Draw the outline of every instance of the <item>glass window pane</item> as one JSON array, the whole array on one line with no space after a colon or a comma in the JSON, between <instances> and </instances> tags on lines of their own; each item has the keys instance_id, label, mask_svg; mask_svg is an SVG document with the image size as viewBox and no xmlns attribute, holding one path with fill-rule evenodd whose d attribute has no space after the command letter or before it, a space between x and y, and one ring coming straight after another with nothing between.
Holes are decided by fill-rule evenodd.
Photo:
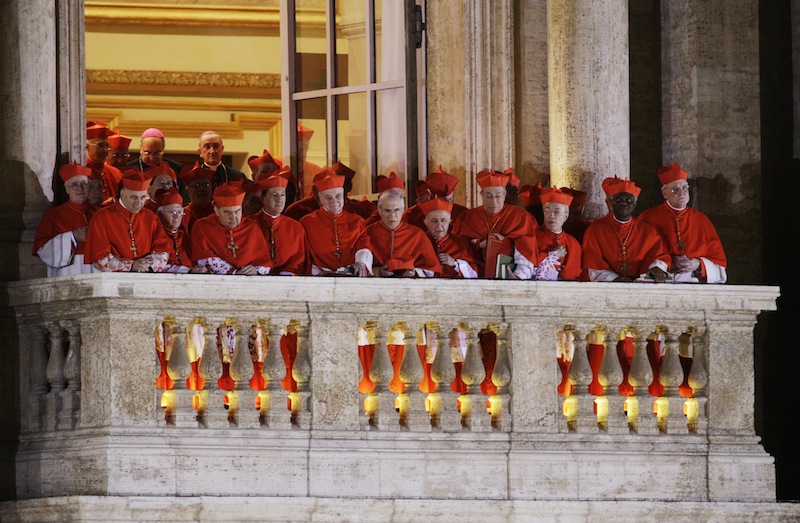
<instances>
[{"instance_id":1,"label":"glass window pane","mask_svg":"<svg viewBox=\"0 0 800 523\"><path fill-rule=\"evenodd\" d=\"M406 114L404 89L397 88L378 91L376 104L377 108L377 144L378 174L388 175L392 170L400 177L407 179L406 148Z\"/></svg>"},{"instance_id":2,"label":"glass window pane","mask_svg":"<svg viewBox=\"0 0 800 523\"><path fill-rule=\"evenodd\" d=\"M313 0L297 0L295 13L296 21L296 33L295 38L296 54L295 58L297 91L302 92L327 88L327 62L326 58L327 48L326 30L324 21L325 11L324 3Z\"/></svg>"},{"instance_id":3,"label":"glass window pane","mask_svg":"<svg viewBox=\"0 0 800 523\"><path fill-rule=\"evenodd\" d=\"M390 81L403 79L405 75L405 57L404 2L396 0L375 0L376 53L376 78L378 82Z\"/></svg>"},{"instance_id":4,"label":"glass window pane","mask_svg":"<svg viewBox=\"0 0 800 523\"><path fill-rule=\"evenodd\" d=\"M336 65L337 69L336 74L337 86L343 86L360 85L366 83L366 66L367 62L366 51L366 0L337 0L336 5Z\"/></svg>"},{"instance_id":5,"label":"glass window pane","mask_svg":"<svg viewBox=\"0 0 800 523\"><path fill-rule=\"evenodd\" d=\"M337 124L337 133L338 137L337 150L338 160L352 169L356 172L350 197L359 199L366 194L370 200L373 190L372 175L369 162L368 151L367 98L366 93L356 93L354 94L337 96L336 99L338 119Z\"/></svg>"},{"instance_id":6,"label":"glass window pane","mask_svg":"<svg viewBox=\"0 0 800 523\"><path fill-rule=\"evenodd\" d=\"M328 164L327 151L326 98L320 98L301 101L297 102L298 130L298 138L297 149L298 153L297 168L297 178L301 185L300 194L304 197L310 195L314 177L322 168Z\"/></svg>"}]
</instances>

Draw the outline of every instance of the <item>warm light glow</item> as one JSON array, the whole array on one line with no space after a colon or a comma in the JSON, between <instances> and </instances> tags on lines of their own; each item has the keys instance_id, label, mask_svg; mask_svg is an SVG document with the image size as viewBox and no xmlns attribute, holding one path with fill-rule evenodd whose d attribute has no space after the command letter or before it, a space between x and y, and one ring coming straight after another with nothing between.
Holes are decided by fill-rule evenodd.
<instances>
[{"instance_id":1,"label":"warm light glow","mask_svg":"<svg viewBox=\"0 0 800 523\"><path fill-rule=\"evenodd\" d=\"M607 426L608 416L608 398L605 396L598 396L594 402L596 407L597 419L597 423L603 426Z\"/></svg>"},{"instance_id":2,"label":"warm light glow","mask_svg":"<svg viewBox=\"0 0 800 523\"><path fill-rule=\"evenodd\" d=\"M428 411L433 416L438 416L441 411L441 396L437 393L433 393L428 395L427 403L429 408Z\"/></svg>"},{"instance_id":3,"label":"warm light glow","mask_svg":"<svg viewBox=\"0 0 800 523\"><path fill-rule=\"evenodd\" d=\"M469 396L461 395L457 399L459 410L462 416L469 416L472 412L472 400Z\"/></svg>"},{"instance_id":4,"label":"warm light glow","mask_svg":"<svg viewBox=\"0 0 800 523\"><path fill-rule=\"evenodd\" d=\"M198 411L198 413L207 410L207 401L208 403L207 391L201 390L196 392L192 398L192 406L194 410Z\"/></svg>"},{"instance_id":5,"label":"warm light glow","mask_svg":"<svg viewBox=\"0 0 800 523\"><path fill-rule=\"evenodd\" d=\"M502 413L503 403L502 398L498 396L491 396L488 400L488 404L489 408L486 410L491 414L492 420L498 420Z\"/></svg>"},{"instance_id":6,"label":"warm light glow","mask_svg":"<svg viewBox=\"0 0 800 523\"><path fill-rule=\"evenodd\" d=\"M161 396L160 404L167 414L174 412L176 405L176 397L175 392L171 390L166 390Z\"/></svg>"},{"instance_id":7,"label":"warm light glow","mask_svg":"<svg viewBox=\"0 0 800 523\"><path fill-rule=\"evenodd\" d=\"M408 395L404 393L397 395L395 402L395 406L396 410L400 415L401 417L405 417L409 411L410 405L410 400Z\"/></svg>"},{"instance_id":8,"label":"warm light glow","mask_svg":"<svg viewBox=\"0 0 800 523\"><path fill-rule=\"evenodd\" d=\"M431 395L429 395L425 398L424 405L426 412L430 413L431 411Z\"/></svg>"},{"instance_id":9,"label":"warm light glow","mask_svg":"<svg viewBox=\"0 0 800 523\"><path fill-rule=\"evenodd\" d=\"M697 420L699 416L699 404L696 398L690 398L685 401L684 406L684 413L687 418L688 425L690 431L694 432L696 430L696 426Z\"/></svg>"},{"instance_id":10,"label":"warm light glow","mask_svg":"<svg viewBox=\"0 0 800 523\"><path fill-rule=\"evenodd\" d=\"M656 414L658 418L658 426L660 431L665 432L667 428L667 422L669 415L669 403L666 397L659 397L655 402Z\"/></svg>"},{"instance_id":11,"label":"warm light glow","mask_svg":"<svg viewBox=\"0 0 800 523\"><path fill-rule=\"evenodd\" d=\"M294 416L300 412L302 398L300 392L293 392L288 395L287 401L288 405L287 406Z\"/></svg>"},{"instance_id":12,"label":"warm light glow","mask_svg":"<svg viewBox=\"0 0 800 523\"><path fill-rule=\"evenodd\" d=\"M629 397L625 400L624 407L627 413L628 421L630 427L636 427L638 421L639 413L639 403L638 398L634 397Z\"/></svg>"},{"instance_id":13,"label":"warm light glow","mask_svg":"<svg viewBox=\"0 0 800 523\"><path fill-rule=\"evenodd\" d=\"M239 411L239 395L237 391L228 391L223 398L223 402L224 408L231 414Z\"/></svg>"}]
</instances>

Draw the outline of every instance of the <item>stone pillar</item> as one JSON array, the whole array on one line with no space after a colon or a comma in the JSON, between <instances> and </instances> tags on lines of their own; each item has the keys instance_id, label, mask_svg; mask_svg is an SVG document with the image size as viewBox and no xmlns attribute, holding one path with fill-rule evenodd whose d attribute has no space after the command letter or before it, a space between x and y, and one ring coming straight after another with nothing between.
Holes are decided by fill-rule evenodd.
<instances>
[{"instance_id":1,"label":"stone pillar","mask_svg":"<svg viewBox=\"0 0 800 523\"><path fill-rule=\"evenodd\" d=\"M428 4L428 71L427 86L429 168L434 169L440 165L463 182L456 187L456 201L466 202L468 206L476 205L475 173L485 168L504 169L513 165L515 153L514 134L515 111L514 80L514 9L511 0L484 0L473 2L432 2ZM456 49L463 49L463 54L456 53Z\"/></svg>"},{"instance_id":2,"label":"stone pillar","mask_svg":"<svg viewBox=\"0 0 800 523\"><path fill-rule=\"evenodd\" d=\"M596 218L608 213L600 185L604 177L613 176L628 179L630 170L628 2L624 0L550 0L548 4L547 20L548 28L549 125L550 135L551 184L581 189L589 194L583 216L589 218Z\"/></svg>"},{"instance_id":3,"label":"stone pillar","mask_svg":"<svg viewBox=\"0 0 800 523\"><path fill-rule=\"evenodd\" d=\"M716 227L727 252L729 282L758 281L761 270L761 257L751 253L761 251L760 235L754 233L761 230L761 137L760 130L758 2L701 2L678 0L661 3L663 141L662 158L665 165L676 161L689 173L692 195L691 205L709 215Z\"/></svg>"}]
</instances>

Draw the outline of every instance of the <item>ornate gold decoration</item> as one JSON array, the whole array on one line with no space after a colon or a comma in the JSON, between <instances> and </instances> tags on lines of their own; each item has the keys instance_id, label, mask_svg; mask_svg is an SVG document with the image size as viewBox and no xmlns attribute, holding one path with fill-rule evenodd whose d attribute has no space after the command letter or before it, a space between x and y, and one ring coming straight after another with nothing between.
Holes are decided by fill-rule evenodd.
<instances>
[{"instance_id":1,"label":"ornate gold decoration","mask_svg":"<svg viewBox=\"0 0 800 523\"><path fill-rule=\"evenodd\" d=\"M277 32L280 24L280 15L278 6L267 7L180 5L115 3L86 0L85 5L85 25L103 25L164 26L187 27L199 26L210 27L246 28L271 29ZM325 24L325 10L313 9L297 10L298 24L305 28L318 28L324 30Z\"/></svg>"},{"instance_id":2,"label":"ornate gold decoration","mask_svg":"<svg viewBox=\"0 0 800 523\"><path fill-rule=\"evenodd\" d=\"M222 96L271 98L280 95L280 74L197 72L169 71L128 71L104 69L100 70L86 70L86 86L87 94L95 94L112 93L118 95L152 95L169 94L173 96L202 96L207 97Z\"/></svg>"}]
</instances>

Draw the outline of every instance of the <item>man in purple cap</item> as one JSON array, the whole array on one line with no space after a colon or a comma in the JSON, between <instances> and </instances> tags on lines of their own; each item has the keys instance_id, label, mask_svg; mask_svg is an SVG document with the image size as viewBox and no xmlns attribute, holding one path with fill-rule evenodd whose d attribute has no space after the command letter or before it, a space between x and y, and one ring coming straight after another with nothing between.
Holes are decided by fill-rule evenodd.
<instances>
[{"instance_id":1,"label":"man in purple cap","mask_svg":"<svg viewBox=\"0 0 800 523\"><path fill-rule=\"evenodd\" d=\"M164 158L165 140L163 133L158 128L149 128L144 131L141 136L139 155L138 159L130 161L127 165L138 168L142 172L146 171L152 168L160 166L162 162L168 164L175 174L180 173L183 164L176 161Z\"/></svg>"}]
</instances>

